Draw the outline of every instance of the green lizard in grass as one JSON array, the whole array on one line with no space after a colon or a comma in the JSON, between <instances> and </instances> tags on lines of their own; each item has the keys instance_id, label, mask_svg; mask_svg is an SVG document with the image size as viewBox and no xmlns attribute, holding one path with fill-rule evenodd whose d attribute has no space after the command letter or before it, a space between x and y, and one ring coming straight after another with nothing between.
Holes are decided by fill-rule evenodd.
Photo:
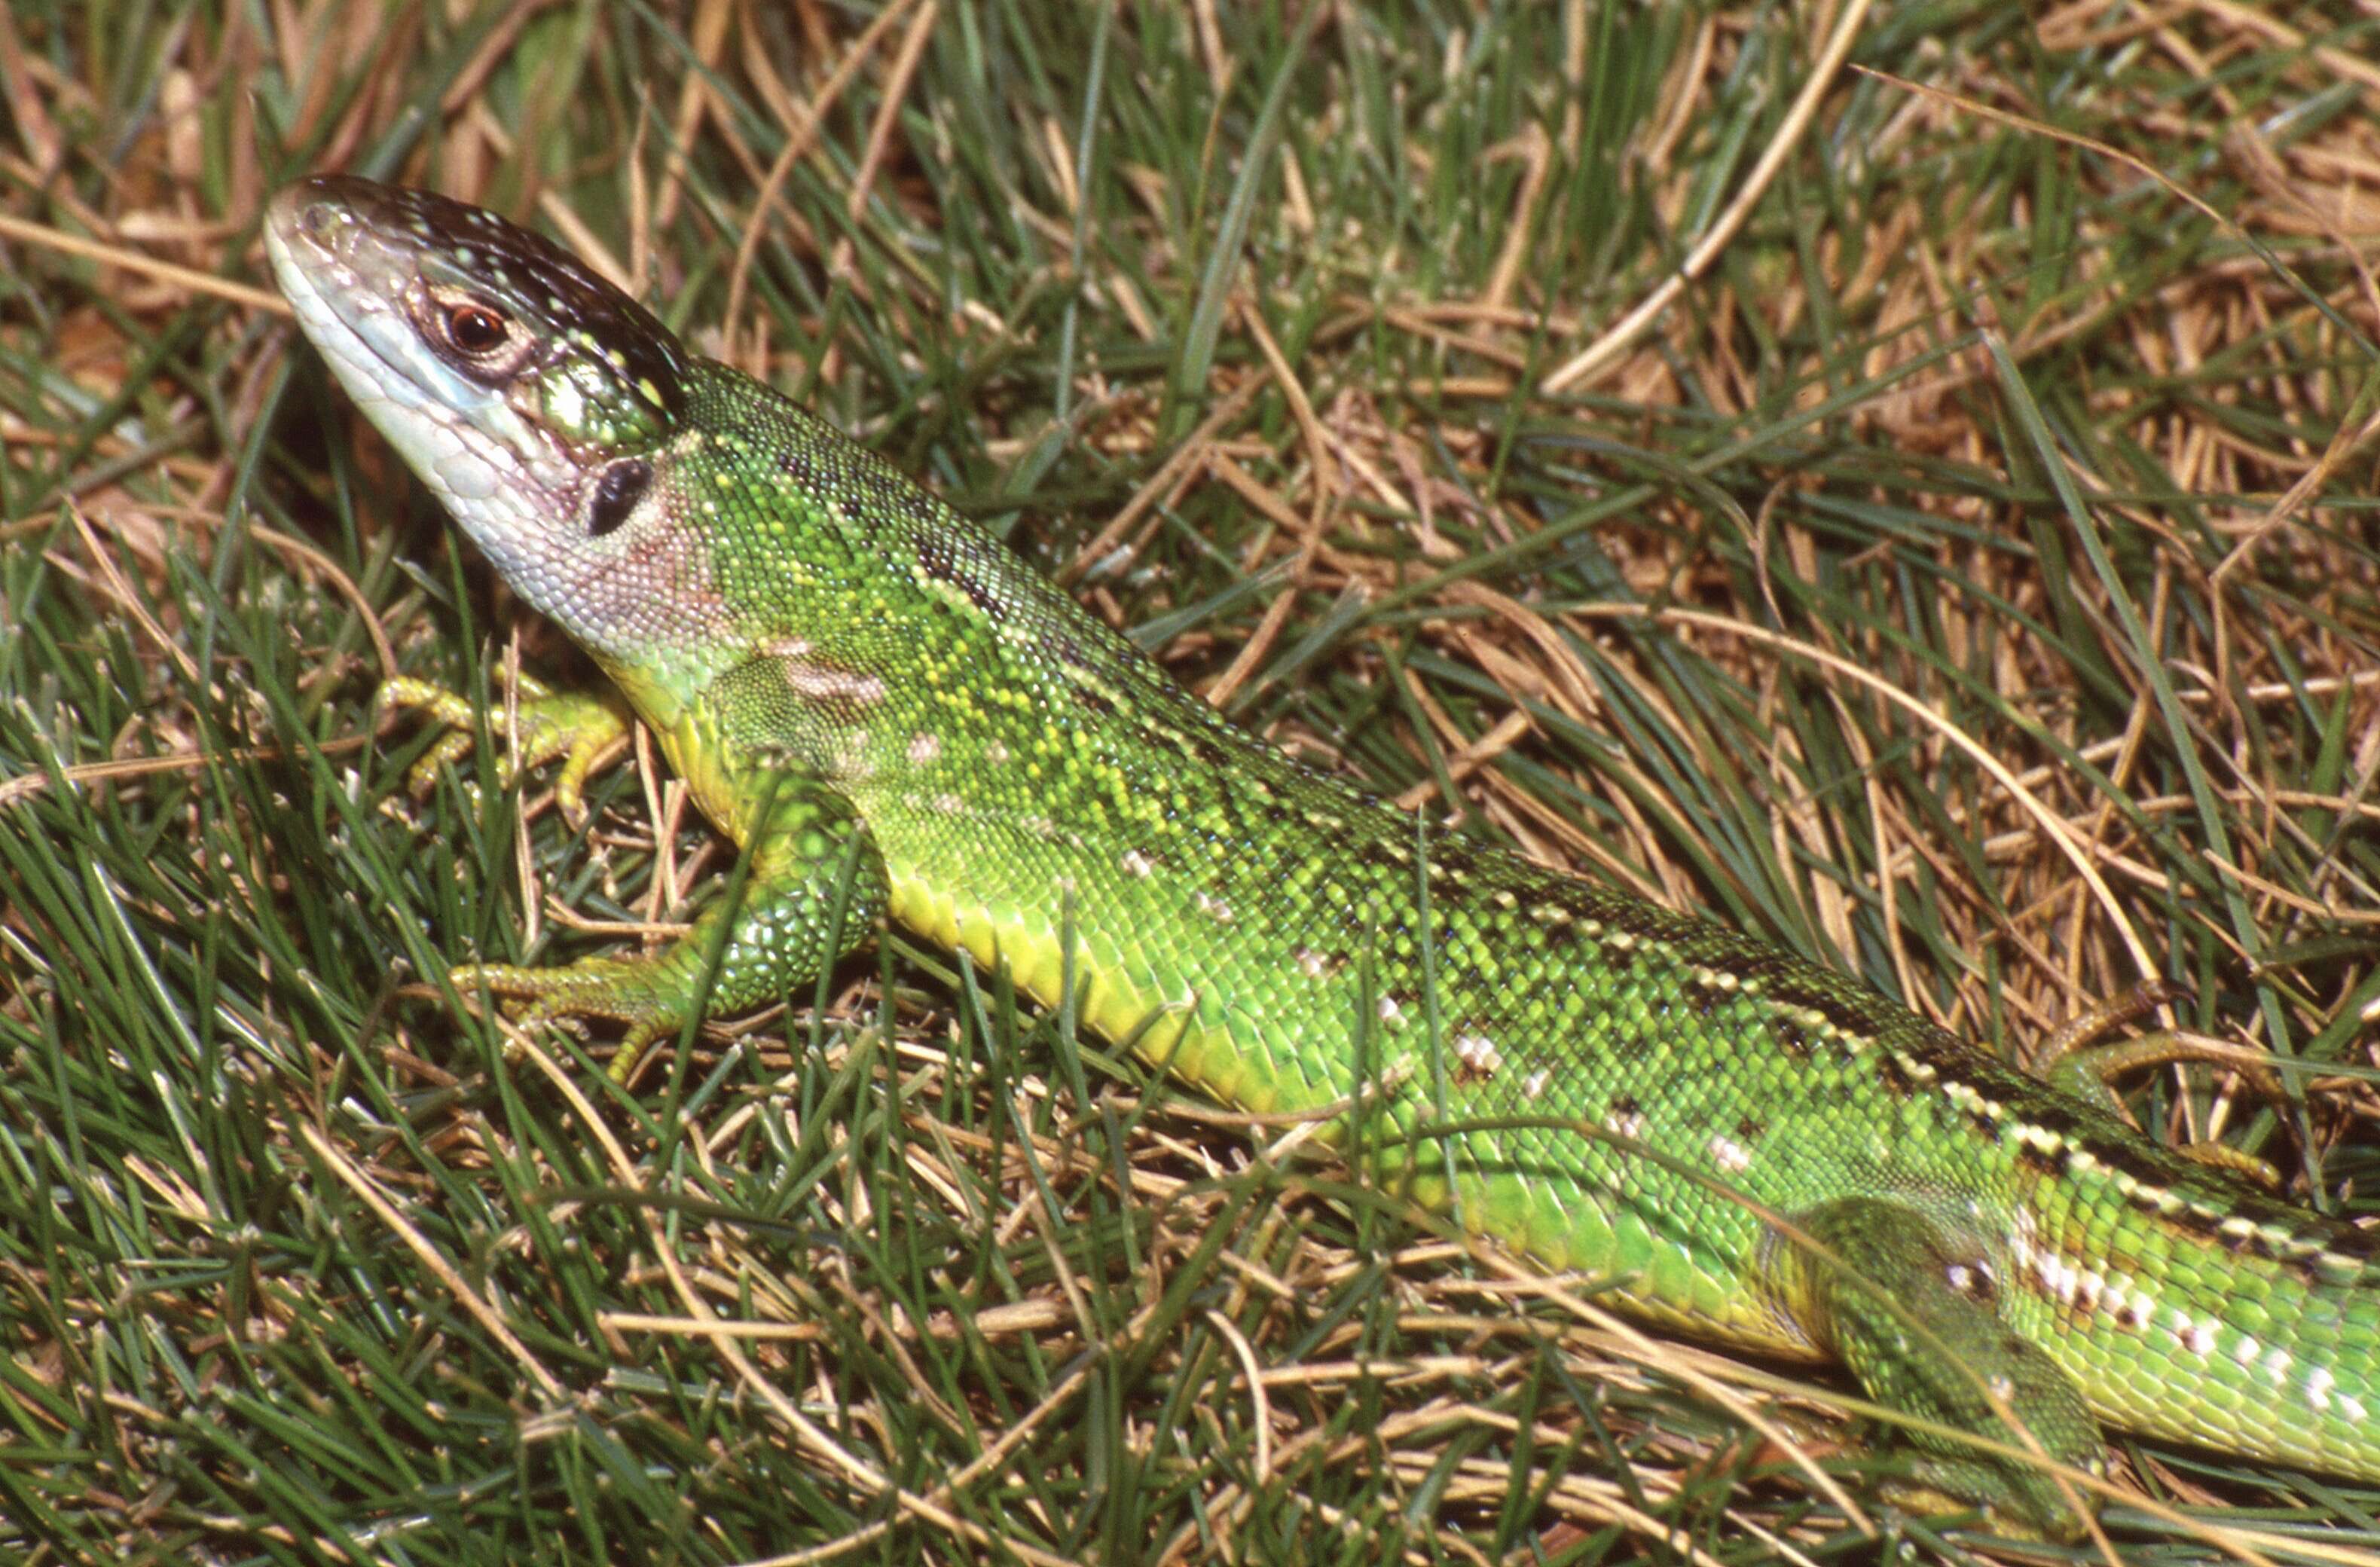
<instances>
[{"instance_id":1,"label":"green lizard in grass","mask_svg":"<svg viewBox=\"0 0 2380 1567\"><path fill-rule=\"evenodd\" d=\"M1779 1356L1841 1362L1872 1400L1933 1426L1908 1437L1914 1484L2022 1531L2070 1535L2095 1499L2039 1460L2104 1474L2100 1424L2380 1481L2380 1236L2276 1200L2233 1172L2148 1142L2115 1116L2090 1052L2068 1057L2055 1087L1997 1061L1855 982L1769 946L1543 869L1501 847L1445 836L1243 734L935 496L759 383L682 346L651 315L551 244L472 207L350 177L298 185L273 203L267 246L299 323L358 403L520 594L585 646L750 867L745 896L655 956L456 970L455 986L528 1001L527 1016L605 1016L627 1025L617 1070L695 1016L798 995L882 917L993 966L1050 1004L1072 975L1082 1019L1206 1095L1255 1112L1323 1112L1365 1176L1543 1266L1613 1281L1613 1297L1651 1323ZM533 694L510 731L517 762L568 758L558 794L575 810L588 758L625 731L615 705ZM391 694L468 722L461 699L402 682Z\"/></svg>"}]
</instances>

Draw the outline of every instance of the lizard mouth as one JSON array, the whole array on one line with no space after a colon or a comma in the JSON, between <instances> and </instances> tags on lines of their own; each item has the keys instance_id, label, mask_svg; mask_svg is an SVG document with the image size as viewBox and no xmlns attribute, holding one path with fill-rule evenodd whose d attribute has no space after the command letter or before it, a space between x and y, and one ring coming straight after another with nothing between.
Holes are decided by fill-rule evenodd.
<instances>
[{"instance_id":1,"label":"lizard mouth","mask_svg":"<svg viewBox=\"0 0 2380 1567\"><path fill-rule=\"evenodd\" d=\"M440 395L401 304L417 273L411 256L362 221L340 199L318 191L319 181L309 181L277 193L269 210L263 234L277 282L307 334L355 395L453 419L467 415L467 405L456 396Z\"/></svg>"}]
</instances>

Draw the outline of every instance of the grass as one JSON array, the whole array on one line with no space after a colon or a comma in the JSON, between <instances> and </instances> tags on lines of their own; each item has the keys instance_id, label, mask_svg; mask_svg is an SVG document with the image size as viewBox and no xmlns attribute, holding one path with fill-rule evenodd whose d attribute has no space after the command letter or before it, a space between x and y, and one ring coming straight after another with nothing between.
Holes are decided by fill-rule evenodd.
<instances>
[{"instance_id":1,"label":"grass","mask_svg":"<svg viewBox=\"0 0 2380 1567\"><path fill-rule=\"evenodd\" d=\"M261 201L285 177L329 166L431 184L539 223L634 278L672 321L931 480L1253 729L1407 803L1847 966L1990 1047L2020 1057L2062 1019L2152 975L2189 987L2179 1021L2273 1061L2282 1095L2204 1064L2137 1075L2127 1104L2155 1136L2218 1139L2278 1164L2301 1199L2371 1217L2380 1159L2369 1018L2380 1004L2380 538L2371 434L2380 398L2375 21L2353 7L1876 6L1838 72L1815 69L1836 14L1773 7L911 4L892 9L189 4L18 6L0 17L0 1557L66 1561L1443 1561L2041 1559L1880 1504L1864 1450L1816 1443L1807 1470L1748 1434L1746 1407L1832 1430L1841 1388L1630 1333L1583 1300L1443 1242L1268 1129L1214 1116L984 975L893 936L791 1012L710 1032L660 1081L617 1095L564 1038L507 1044L442 977L470 957L558 959L629 941L730 866L667 780L631 765L602 776L586 835L475 759L418 803L401 782L430 736L369 699L398 670L492 694L512 664L583 678L569 649L503 595L253 288ZM2095 1555L2192 1561L2380 1548L2374 1488L2126 1441L2133 1486L2174 1513L2119 1501ZM1605 336L1694 259L1695 274L1638 335Z\"/></svg>"}]
</instances>

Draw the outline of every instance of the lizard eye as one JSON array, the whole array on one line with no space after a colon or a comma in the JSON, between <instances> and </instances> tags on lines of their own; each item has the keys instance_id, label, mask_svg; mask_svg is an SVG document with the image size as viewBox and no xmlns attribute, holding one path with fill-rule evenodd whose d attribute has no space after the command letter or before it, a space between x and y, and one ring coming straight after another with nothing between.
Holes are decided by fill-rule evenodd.
<instances>
[{"instance_id":1,"label":"lizard eye","mask_svg":"<svg viewBox=\"0 0 2380 1567\"><path fill-rule=\"evenodd\" d=\"M476 301L459 301L447 305L443 313L443 329L450 344L460 352L475 357L485 356L503 346L510 335L507 321L496 311Z\"/></svg>"}]
</instances>

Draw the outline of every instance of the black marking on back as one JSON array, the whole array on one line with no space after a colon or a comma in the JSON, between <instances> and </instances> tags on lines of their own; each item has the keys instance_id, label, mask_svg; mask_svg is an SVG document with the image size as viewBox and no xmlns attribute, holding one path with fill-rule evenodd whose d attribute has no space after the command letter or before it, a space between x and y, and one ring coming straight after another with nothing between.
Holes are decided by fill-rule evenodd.
<instances>
[{"instance_id":1,"label":"black marking on back","mask_svg":"<svg viewBox=\"0 0 2380 1567\"><path fill-rule=\"evenodd\" d=\"M1843 1037L1855 1039L1869 1038L1876 1030L1870 1017L1833 989L1811 982L1807 972L1797 974L1789 969L1765 982L1763 993L1779 1002L1816 1014Z\"/></svg>"},{"instance_id":2,"label":"black marking on back","mask_svg":"<svg viewBox=\"0 0 2380 1567\"><path fill-rule=\"evenodd\" d=\"M1878 1053L1874 1060L1875 1081L1894 1099L1905 1099L1914 1092L1917 1086L1898 1054L1888 1051Z\"/></svg>"},{"instance_id":3,"label":"black marking on back","mask_svg":"<svg viewBox=\"0 0 2380 1567\"><path fill-rule=\"evenodd\" d=\"M962 567L949 535L938 532L924 533L916 541L916 557L918 569L927 577L953 587L979 611L988 615L996 613L999 602L990 590Z\"/></svg>"},{"instance_id":4,"label":"black marking on back","mask_svg":"<svg viewBox=\"0 0 2380 1567\"><path fill-rule=\"evenodd\" d=\"M1187 759L1209 770L1225 771L1233 765L1233 759L1228 750L1213 737L1198 729L1160 722L1153 713L1143 732L1151 738L1164 740Z\"/></svg>"},{"instance_id":5,"label":"black marking on back","mask_svg":"<svg viewBox=\"0 0 2380 1567\"><path fill-rule=\"evenodd\" d=\"M1429 844L1427 853L1431 870L1458 882L1468 880L1476 872L1478 862L1477 845L1469 839L1458 836L1442 836Z\"/></svg>"},{"instance_id":6,"label":"black marking on back","mask_svg":"<svg viewBox=\"0 0 2380 1567\"><path fill-rule=\"evenodd\" d=\"M1040 630L1037 639L1040 650L1069 669L1084 672L1095 671L1096 666L1090 655L1072 635L1062 626L1046 626Z\"/></svg>"}]
</instances>

